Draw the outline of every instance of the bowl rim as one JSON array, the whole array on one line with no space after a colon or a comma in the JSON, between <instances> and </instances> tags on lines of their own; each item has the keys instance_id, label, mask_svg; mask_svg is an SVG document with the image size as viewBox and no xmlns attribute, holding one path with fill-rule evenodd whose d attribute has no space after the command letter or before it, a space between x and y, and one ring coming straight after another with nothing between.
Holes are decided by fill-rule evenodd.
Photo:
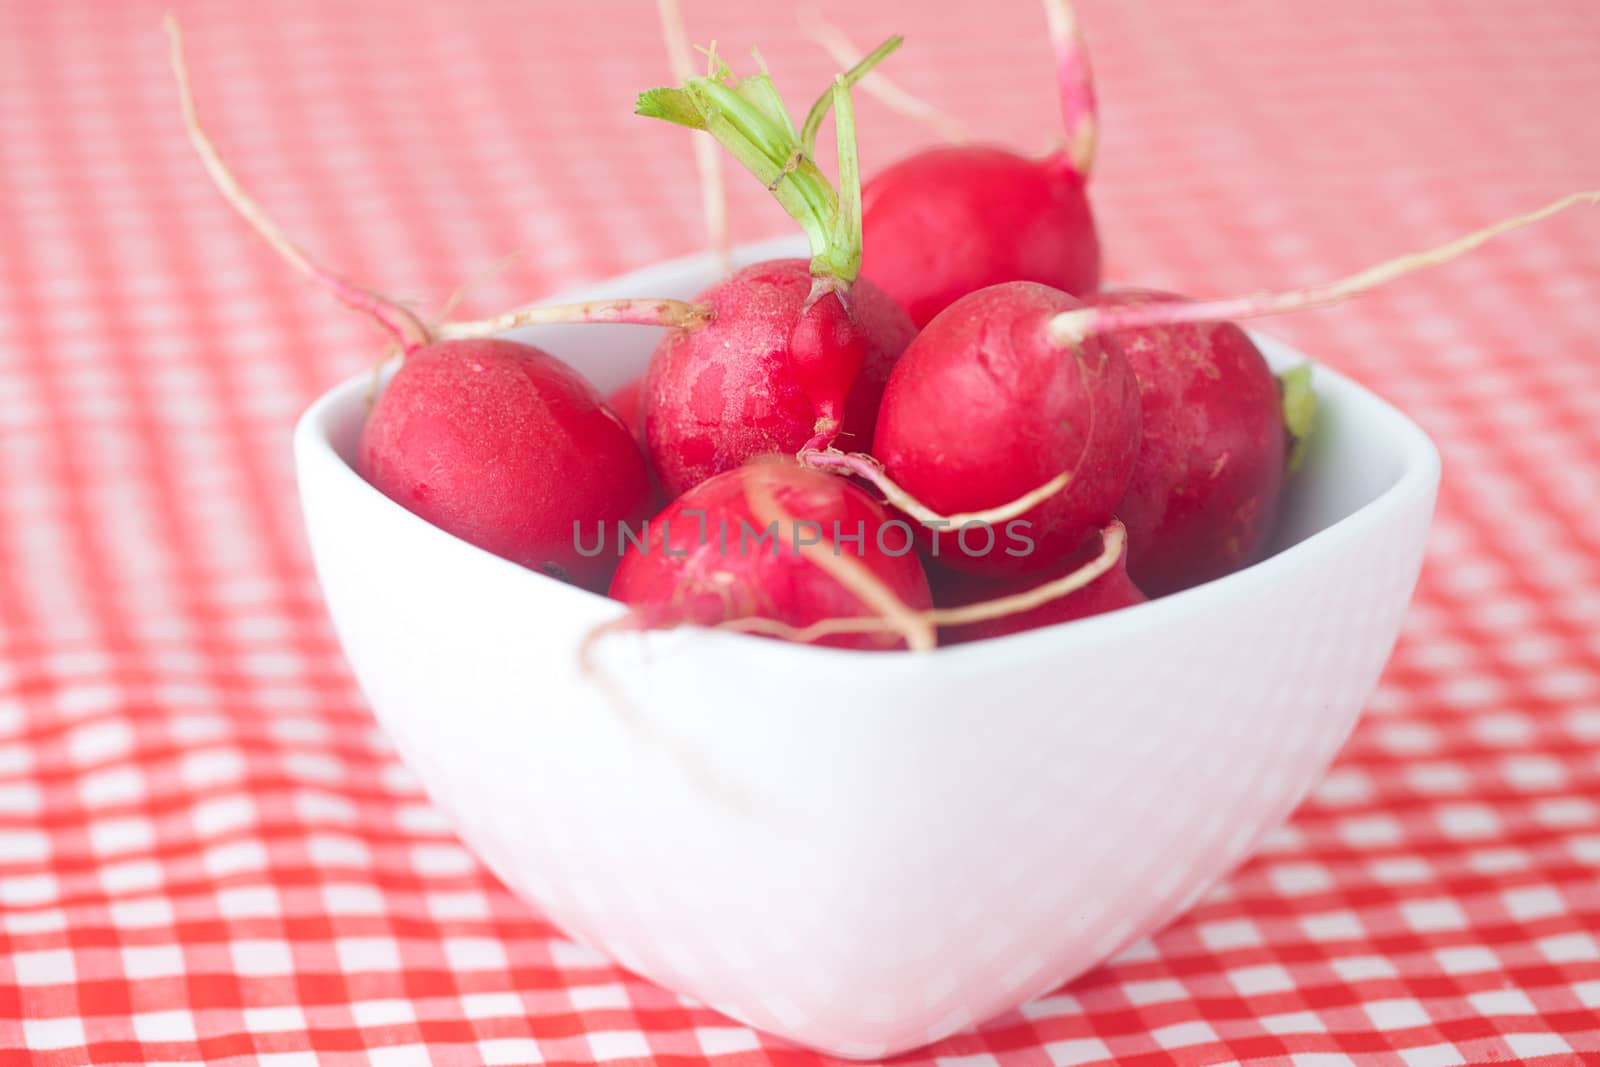
<instances>
[{"instance_id":1,"label":"bowl rim","mask_svg":"<svg viewBox=\"0 0 1600 1067\"><path fill-rule=\"evenodd\" d=\"M1268 335L1252 330L1248 332L1274 365L1305 363L1313 367L1320 402L1331 394L1364 407L1367 421L1383 425L1401 466L1395 480L1367 503L1274 554L1220 578L1091 620L1070 621L977 642L941 646L930 653L852 650L755 638L745 634L691 626L640 637L701 642L712 655L732 654L758 659L771 656L775 664L861 669L871 665L898 673L910 665L942 664L953 670L992 665L995 658L1032 660L1042 653L1059 654L1127 640L1149 625L1178 612L1188 616L1249 587L1249 583L1267 583L1334 539L1361 532L1409 501L1434 493L1441 475L1438 447L1415 421L1367 387ZM535 596L569 598L569 605L599 623L622 617L627 608L603 595L573 586L490 553L420 518L371 486L333 444L333 429L354 405L364 404L374 376L365 370L332 386L310 403L294 425L293 443L302 507L309 522L304 482L311 468L330 470L339 483L395 522L409 522L482 567L500 568L504 581L528 583ZM544 302L590 298L586 290L623 287L641 279L715 268L716 258L708 252L664 260L548 298ZM737 263L792 254L798 247L794 238L784 237L742 244L733 251Z\"/></svg>"}]
</instances>

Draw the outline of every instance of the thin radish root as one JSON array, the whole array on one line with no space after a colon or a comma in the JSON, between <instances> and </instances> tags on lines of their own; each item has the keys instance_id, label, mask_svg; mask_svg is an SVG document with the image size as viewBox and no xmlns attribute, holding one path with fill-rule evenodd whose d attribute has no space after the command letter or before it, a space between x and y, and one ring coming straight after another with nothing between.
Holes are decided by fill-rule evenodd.
<instances>
[{"instance_id":1,"label":"thin radish root","mask_svg":"<svg viewBox=\"0 0 1600 1067\"><path fill-rule=\"evenodd\" d=\"M1529 213L1507 219L1429 250L1397 257L1328 284L1278 292L1262 292L1238 298L1190 302L1155 302L1137 305L1089 307L1064 312L1054 317L1047 326L1052 340L1063 347L1075 347L1094 333L1200 322L1233 321L1327 307L1411 273L1450 262L1498 236L1529 225L1579 204L1600 205L1600 190L1570 194Z\"/></svg>"},{"instance_id":2,"label":"thin radish root","mask_svg":"<svg viewBox=\"0 0 1600 1067\"><path fill-rule=\"evenodd\" d=\"M1043 0L1051 41L1055 52L1068 157L1079 174L1087 178L1092 169L1097 150L1098 138L1097 103L1088 51L1071 0Z\"/></svg>"},{"instance_id":3,"label":"thin radish root","mask_svg":"<svg viewBox=\"0 0 1600 1067\"><path fill-rule=\"evenodd\" d=\"M522 250L515 250L482 268L453 289L440 306L435 317L439 319L448 319L470 290L484 283L504 270L525 254ZM379 359L374 362L364 400L364 410L370 415L380 390L384 370L392 360L402 356L403 352L393 344L386 347Z\"/></svg>"},{"instance_id":4,"label":"thin radish root","mask_svg":"<svg viewBox=\"0 0 1600 1067\"><path fill-rule=\"evenodd\" d=\"M181 27L175 15L169 11L162 20L170 45L170 62L177 84L186 132L210 177L227 202L289 264L345 304L374 318L407 352L431 341L430 331L416 315L403 306L348 281L318 265L292 241L245 190L224 162L200 123L184 52Z\"/></svg>"},{"instance_id":5,"label":"thin radish root","mask_svg":"<svg viewBox=\"0 0 1600 1067\"><path fill-rule=\"evenodd\" d=\"M619 633L668 629L676 625L631 609L627 614L591 628L580 641L577 657L580 673L600 688L605 700L624 727L645 744L657 748L679 764L684 773L696 787L737 814L746 815L755 810L757 798L749 786L731 779L712 765L704 752L653 722L636 706L614 676L606 672L594 659L595 649L605 637Z\"/></svg>"},{"instance_id":6,"label":"thin radish root","mask_svg":"<svg viewBox=\"0 0 1600 1067\"><path fill-rule=\"evenodd\" d=\"M444 340L489 337L514 328L537 325L581 323L610 323L660 326L684 329L698 328L712 321L714 314L708 305L662 298L593 301L523 308L482 320L442 323L436 329L437 338Z\"/></svg>"},{"instance_id":7,"label":"thin radish root","mask_svg":"<svg viewBox=\"0 0 1600 1067\"><path fill-rule=\"evenodd\" d=\"M720 276L732 273L732 264L724 177L717 145L708 138L692 138L708 242L716 258ZM685 26L677 0L658 0L658 10L674 80L681 84L695 75Z\"/></svg>"},{"instance_id":8,"label":"thin radish root","mask_svg":"<svg viewBox=\"0 0 1600 1067\"><path fill-rule=\"evenodd\" d=\"M886 474L880 461L867 453L847 453L833 449L817 449L809 445L796 456L801 465L832 473L854 475L865 480L878 489L888 503L926 525L948 525L958 527L973 523L993 525L1006 522L1023 514L1064 490L1072 482L1073 472L1064 471L1037 488L1005 504L983 510L945 515L932 510L897 484Z\"/></svg>"},{"instance_id":9,"label":"thin radish root","mask_svg":"<svg viewBox=\"0 0 1600 1067\"><path fill-rule=\"evenodd\" d=\"M456 287L441 304L434 317L438 320L447 320L455 311L471 290L486 283L507 269L514 263L524 257L526 251L518 249L508 253L477 271Z\"/></svg>"},{"instance_id":10,"label":"thin radish root","mask_svg":"<svg viewBox=\"0 0 1600 1067\"><path fill-rule=\"evenodd\" d=\"M608 636L619 633L638 632L670 628L673 624L654 620L643 611L631 607L627 612L606 622L591 627L580 640L576 657L580 674L596 681L606 688L614 703L631 718L634 714L634 709L615 687L612 679L601 670L594 657L597 646Z\"/></svg>"},{"instance_id":11,"label":"thin radish root","mask_svg":"<svg viewBox=\"0 0 1600 1067\"><path fill-rule=\"evenodd\" d=\"M959 625L1005 617L1026 612L1082 589L1112 569L1123 554L1126 543L1126 532L1121 521L1113 520L1100 531L1103 546L1100 554L1072 572L1023 592L954 608L936 609L928 613L937 625Z\"/></svg>"},{"instance_id":12,"label":"thin radish root","mask_svg":"<svg viewBox=\"0 0 1600 1067\"><path fill-rule=\"evenodd\" d=\"M837 551L835 546L823 543L807 544L795 535L791 539L802 558L823 571L873 610L885 633L898 633L912 651L927 651L937 646L936 628L909 606L861 561ZM763 528L776 521L779 530L795 530L796 519L782 508L771 489L759 479L751 479L746 488L746 499L759 525Z\"/></svg>"},{"instance_id":13,"label":"thin radish root","mask_svg":"<svg viewBox=\"0 0 1600 1067\"><path fill-rule=\"evenodd\" d=\"M1102 550L1098 555L1070 573L1019 593L952 608L937 608L922 612L909 612L929 627L963 625L1021 614L1081 590L1115 567L1126 546L1126 533L1121 523L1114 520L1101 530ZM795 627L775 620L758 617L746 617L724 621L716 628L775 637L798 643L808 643L841 634L882 633L905 633L900 625L879 615L823 619L803 627Z\"/></svg>"},{"instance_id":14,"label":"thin radish root","mask_svg":"<svg viewBox=\"0 0 1600 1067\"><path fill-rule=\"evenodd\" d=\"M972 138L964 123L928 102L904 89L881 73L874 71L864 76L860 82L861 86L896 114L923 123L936 131L946 141L956 144L969 143ZM802 33L827 52L837 65L847 69L857 64L867 54L855 45L842 30L822 17L814 10L806 10L798 15Z\"/></svg>"}]
</instances>

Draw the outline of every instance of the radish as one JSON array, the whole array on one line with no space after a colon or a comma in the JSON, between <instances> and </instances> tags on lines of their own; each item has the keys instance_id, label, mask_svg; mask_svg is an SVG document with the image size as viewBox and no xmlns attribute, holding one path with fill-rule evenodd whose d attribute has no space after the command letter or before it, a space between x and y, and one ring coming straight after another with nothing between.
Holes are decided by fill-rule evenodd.
<instances>
[{"instance_id":1,"label":"radish","mask_svg":"<svg viewBox=\"0 0 1600 1067\"><path fill-rule=\"evenodd\" d=\"M1600 203L1600 192L1582 192L1484 228L1434 249L1393 259L1324 286L1205 302L1156 300L1124 305L1086 306L1065 294L1028 282L997 285L963 297L929 323L897 364L885 391L871 456L811 449L800 456L808 466L862 476L896 506L929 525L989 524L1017 519L1027 531L1002 550L945 552L941 558L946 567L983 576L1039 572L1054 565L1077 547L1099 516L1119 507L1139 449L1136 380L1113 335L1118 331L1247 318L1327 306L1419 269L1447 262L1495 237L1582 203ZM1303 385L1295 407L1306 407Z\"/></svg>"},{"instance_id":2,"label":"radish","mask_svg":"<svg viewBox=\"0 0 1600 1067\"><path fill-rule=\"evenodd\" d=\"M315 263L278 228L230 172L199 123L176 19L169 14L165 20L187 133L222 195L285 260L346 304L373 317L398 343L406 358L369 414L358 445L357 468L375 487L428 521L493 553L590 588L603 589L615 561L588 557L577 551L578 524L584 521L626 521L645 515L651 498L643 455L629 430L576 371L533 346L475 336L459 325L452 330L463 339L446 339L403 307L337 277ZM566 310L577 316L625 318L644 314L698 322L699 310L672 302L632 301L610 306L574 305Z\"/></svg>"},{"instance_id":3,"label":"radish","mask_svg":"<svg viewBox=\"0 0 1600 1067\"><path fill-rule=\"evenodd\" d=\"M1100 276L1100 248L1086 189L1095 154L1098 127L1091 72L1073 10L1067 0L1046 0L1045 6L1056 56L1066 138L1061 146L1036 160L993 146L951 145L925 150L888 167L867 182L862 195L863 273L905 308L919 329L963 294L1008 281L1034 281L1080 296L1096 289Z\"/></svg>"},{"instance_id":4,"label":"radish","mask_svg":"<svg viewBox=\"0 0 1600 1067\"><path fill-rule=\"evenodd\" d=\"M912 615L932 606L927 580L912 544L910 525L895 520L865 492L844 479L802 468L790 462L757 461L712 477L689 490L649 523L647 537L629 547L611 584L610 595L635 609L634 622L653 627L686 624L713 626L740 620L759 620L797 631L825 619L888 617L902 624L899 630L824 635L818 643L850 648L933 647L933 627Z\"/></svg>"},{"instance_id":5,"label":"radish","mask_svg":"<svg viewBox=\"0 0 1600 1067\"><path fill-rule=\"evenodd\" d=\"M1141 395L1142 443L1117 515L1127 527L1129 543L1127 570L1142 589L1155 597L1224 575L1255 559L1264 549L1276 522L1290 445L1279 384L1258 349L1238 326L1226 322L1117 331L1114 335L1134 371ZM1182 298L1145 289L1095 293L1088 302L1095 307L1132 306Z\"/></svg>"},{"instance_id":6,"label":"radish","mask_svg":"<svg viewBox=\"0 0 1600 1067\"><path fill-rule=\"evenodd\" d=\"M709 321L699 328L668 333L652 356L642 400L646 450L664 490L674 496L755 456L825 446L844 433L868 440L876 404L875 386L915 333L911 322L892 300L870 284L857 282L860 258L860 189L849 84L899 45L893 37L848 74L840 75L797 131L765 72L738 79L717 60L709 77L687 79L681 87L650 90L639 97L637 112L707 132L765 184L811 240L812 260L775 260L746 267L702 293L696 303L708 309ZM836 190L813 161L816 132L829 107L834 111L839 151L839 184ZM852 398L859 382L866 393Z\"/></svg>"},{"instance_id":7,"label":"radish","mask_svg":"<svg viewBox=\"0 0 1600 1067\"><path fill-rule=\"evenodd\" d=\"M1002 636L1106 613L1145 602L1148 598L1129 577L1126 567L1127 551L1119 552L1113 566L1075 592L1044 603L1032 609L961 625L948 625L940 628L940 644L955 644ZM935 601L941 608L965 607L999 596L1019 593L1038 585L1038 579L1008 579L989 581L954 572L936 571L931 577ZM1069 574L1084 566L1080 554L1062 573Z\"/></svg>"},{"instance_id":8,"label":"radish","mask_svg":"<svg viewBox=\"0 0 1600 1067\"><path fill-rule=\"evenodd\" d=\"M927 578L912 546L912 529L847 480L802 468L785 459L757 460L699 484L650 521L642 536L628 538L626 551L611 586L611 595L634 609L626 618L596 629L585 643L585 658L595 639L611 631L698 625L843 648L931 650L942 627L956 633L1006 618L1031 619L1055 602L1088 595L1095 603L1109 603L1111 593L1099 584L1114 586L1127 541L1120 523L1112 522L1100 532L1100 550L1067 572L1027 588L1012 586L996 597L933 609Z\"/></svg>"},{"instance_id":9,"label":"radish","mask_svg":"<svg viewBox=\"0 0 1600 1067\"><path fill-rule=\"evenodd\" d=\"M604 404L594 388L572 368L535 347L504 340L440 341L413 349L381 395L363 427L357 454L357 470L382 493L431 523L479 547L523 565L591 589L603 589L615 564L614 557L586 557L577 550L576 528L592 521L633 521L647 515L651 496L640 448L622 420Z\"/></svg>"},{"instance_id":10,"label":"radish","mask_svg":"<svg viewBox=\"0 0 1600 1067\"><path fill-rule=\"evenodd\" d=\"M872 450L886 476L903 492L956 525L955 535L933 536L930 546L945 567L982 576L1037 574L1057 566L1111 518L1124 493L1139 446L1139 395L1134 375L1115 340L1094 337L1068 354L1052 341L1047 328L1055 316L1082 306L1074 297L1034 282L1009 282L963 296L926 326L898 362L885 389ZM961 514L1030 498L1043 487L1046 493L1007 522L1004 537L992 529L964 538L961 529L990 525L994 516L972 518Z\"/></svg>"},{"instance_id":11,"label":"radish","mask_svg":"<svg viewBox=\"0 0 1600 1067\"><path fill-rule=\"evenodd\" d=\"M1001 148L982 146L942 146L925 151L888 167L871 180L863 191L864 274L896 300L920 328L960 296L990 285L1015 280L1037 281L1076 295L1091 292L1099 284L1099 244L1085 192L1085 177L1062 151L1035 161Z\"/></svg>"},{"instance_id":12,"label":"radish","mask_svg":"<svg viewBox=\"0 0 1600 1067\"><path fill-rule=\"evenodd\" d=\"M637 438L642 435L639 427L641 411L641 400L644 378L634 378L611 393L606 399L606 405L612 409Z\"/></svg>"}]
</instances>

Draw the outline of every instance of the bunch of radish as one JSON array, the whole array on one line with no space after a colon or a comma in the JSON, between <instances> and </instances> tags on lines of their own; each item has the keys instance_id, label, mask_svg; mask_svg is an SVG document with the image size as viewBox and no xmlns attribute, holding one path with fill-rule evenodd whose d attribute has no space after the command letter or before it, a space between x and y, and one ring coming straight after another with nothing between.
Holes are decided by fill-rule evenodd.
<instances>
[{"instance_id":1,"label":"bunch of radish","mask_svg":"<svg viewBox=\"0 0 1600 1067\"><path fill-rule=\"evenodd\" d=\"M369 411L355 462L370 484L420 517L490 552L629 604L624 628L713 627L850 649L919 651L1083 619L1211 581L1258 560L1269 548L1283 491L1313 430L1315 404L1308 367L1275 376L1237 320L1330 304L1415 269L1452 259L1498 234L1600 195L1578 194L1421 254L1399 258L1327 286L1203 303L1155 290L1101 287L1100 244L1086 192L1099 135L1090 70L1075 16L1066 0L1044 2L1058 64L1065 130L1059 149L1033 160L993 146L945 145L898 162L862 185L851 94L902 42L894 37L839 73L797 125L765 70L740 77L712 53L707 74L692 75L672 0L660 0L680 84L642 93L638 113L701 131L702 176L715 173L714 143L767 188L806 234L811 254L733 269L690 302L651 297L527 308L484 320L428 323L414 312L319 268L242 189L199 125L175 22L167 22L189 135L217 186L286 261L388 331L403 360ZM499 335L516 326L552 322L633 323L663 330L644 376L604 400L573 363ZM839 166L831 178L817 163L816 141L831 116ZM721 198L708 183L708 221L720 242Z\"/></svg>"}]
</instances>

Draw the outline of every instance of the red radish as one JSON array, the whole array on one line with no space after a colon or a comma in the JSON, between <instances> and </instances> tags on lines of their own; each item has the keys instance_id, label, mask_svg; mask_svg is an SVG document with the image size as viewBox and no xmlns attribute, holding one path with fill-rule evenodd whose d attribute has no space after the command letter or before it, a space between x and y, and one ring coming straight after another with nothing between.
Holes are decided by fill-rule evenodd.
<instances>
[{"instance_id":1,"label":"red radish","mask_svg":"<svg viewBox=\"0 0 1600 1067\"><path fill-rule=\"evenodd\" d=\"M1057 563L1097 513L1119 506L1137 450L1137 390L1125 387L1135 379L1112 335L1117 331L1246 318L1327 306L1416 270L1447 262L1502 234L1582 203L1600 203L1600 191L1567 195L1535 211L1500 222L1431 250L1399 257L1323 286L1207 302L1153 301L1125 305L1085 306L1065 295L1027 282L994 286L960 299L927 326L898 363L885 390L872 456L848 455L832 450L803 453L807 465L862 475L879 488L890 501L918 518L995 521L1023 514L1033 523L1036 552L946 553L944 564L970 573L996 575ZM1306 389L1301 382L1296 405L1304 416ZM1038 488L1017 496L1032 481ZM1076 364L1076 377L1063 369Z\"/></svg>"},{"instance_id":2,"label":"red radish","mask_svg":"<svg viewBox=\"0 0 1600 1067\"><path fill-rule=\"evenodd\" d=\"M863 191L863 272L907 310L919 328L959 297L991 285L1011 281L1035 281L1079 296L1093 291L1100 281L1100 247L1085 189L1095 154L1097 120L1091 73L1072 9L1066 0L1048 0L1045 4L1056 54L1067 142L1038 160L996 147L971 145L944 146L921 152L888 167L868 182Z\"/></svg>"},{"instance_id":3,"label":"red radish","mask_svg":"<svg viewBox=\"0 0 1600 1067\"><path fill-rule=\"evenodd\" d=\"M1498 236L1578 205L1600 203L1600 191L1570 194L1534 211L1500 221L1429 250L1397 257L1325 285L1202 302L1145 291L1099 294L1090 306L1058 314L1048 327L1054 341L1070 352L1090 338L1117 338L1138 375L1144 406L1144 442L1127 494L1117 510L1129 527L1131 577L1149 594L1160 595L1220 576L1250 561L1264 548L1276 520L1282 477L1298 464L1315 411L1308 368L1296 368L1275 382L1255 346L1231 321L1330 306L1417 270L1449 262Z\"/></svg>"},{"instance_id":4,"label":"red radish","mask_svg":"<svg viewBox=\"0 0 1600 1067\"><path fill-rule=\"evenodd\" d=\"M1127 554L1126 550L1118 555L1114 566L1077 591L1024 611L961 625L947 625L940 629L940 644L955 644L1002 636L1107 613L1144 602L1148 599L1129 577L1126 568ZM931 577L935 601L941 608L963 607L999 596L1013 595L1038 585L1038 578L988 581L957 573L936 570ZM1072 573L1084 566L1082 558L1076 558L1062 573Z\"/></svg>"},{"instance_id":5,"label":"red radish","mask_svg":"<svg viewBox=\"0 0 1600 1067\"><path fill-rule=\"evenodd\" d=\"M607 405L637 437L642 437L642 432L640 428L641 400L644 379L640 377L632 380L612 392L606 399Z\"/></svg>"},{"instance_id":6,"label":"red radish","mask_svg":"<svg viewBox=\"0 0 1600 1067\"><path fill-rule=\"evenodd\" d=\"M632 606L643 624L657 627L681 624L713 626L740 620L763 620L780 628L799 630L823 620L850 618L878 620L887 612L902 619L932 606L927 580L911 542L910 526L895 522L869 495L844 479L775 461L751 463L716 476L692 488L651 521L643 547L629 548L610 587L611 596ZM918 620L906 631L837 633L820 637L818 643L848 648L932 647L932 625Z\"/></svg>"},{"instance_id":7,"label":"red radish","mask_svg":"<svg viewBox=\"0 0 1600 1067\"><path fill-rule=\"evenodd\" d=\"M431 523L489 552L588 588L603 589L615 564L615 556L584 557L577 549L574 524L644 518L650 503L648 480L638 445L622 420L605 406L595 389L572 368L535 347L503 340L438 341L413 350L380 396L363 429L358 451L357 469L381 492Z\"/></svg>"},{"instance_id":8,"label":"red radish","mask_svg":"<svg viewBox=\"0 0 1600 1067\"><path fill-rule=\"evenodd\" d=\"M203 163L228 202L290 263L347 304L371 315L399 341L406 358L371 411L360 441L357 467L380 491L436 525L498 555L593 588L604 587L613 561L587 558L577 550L577 525L584 521L627 521L645 514L651 493L643 458L634 438L578 372L536 348L503 340L439 338L410 311L326 272L286 237L239 184L200 127L176 20L170 14L166 21L187 131ZM698 312L679 308L688 319Z\"/></svg>"},{"instance_id":9,"label":"red radish","mask_svg":"<svg viewBox=\"0 0 1600 1067\"><path fill-rule=\"evenodd\" d=\"M960 296L997 283L1016 280L1040 282L1073 294L1088 294L1099 284L1100 250L1083 177L1062 150L1036 161L1001 148L981 146L944 146L924 151L888 167L868 182L863 191L864 274L903 306L920 328Z\"/></svg>"},{"instance_id":10,"label":"red radish","mask_svg":"<svg viewBox=\"0 0 1600 1067\"><path fill-rule=\"evenodd\" d=\"M608 631L698 625L847 648L931 650L940 626L959 633L1011 617L1030 619L1057 601L1087 596L1091 602L1105 604L1120 594L1120 563L1127 544L1122 526L1114 521L1099 532L1100 550L1049 581L1004 590L1000 596L933 609L926 576L912 548L912 530L848 481L775 459L754 462L701 483L652 520L643 536L631 544L612 582L611 595L634 609L628 617L591 633L589 643Z\"/></svg>"},{"instance_id":11,"label":"red radish","mask_svg":"<svg viewBox=\"0 0 1600 1067\"><path fill-rule=\"evenodd\" d=\"M641 399L643 438L663 489L673 497L710 477L766 453L796 453L816 437L824 408L838 423L837 431L861 442L870 441L887 372L916 333L900 308L869 284L853 287L854 326L845 325L842 332L858 334L866 351L848 359L834 359L839 347L829 338L809 345L827 370L849 370L852 381L831 383L844 397L843 407L831 396L818 405L805 388L792 339L807 316L803 313L814 283L804 260L765 261L745 268L700 294L698 300L714 310L713 325L694 330L674 331L664 336L651 359ZM815 308L841 307L829 296Z\"/></svg>"},{"instance_id":12,"label":"red radish","mask_svg":"<svg viewBox=\"0 0 1600 1067\"><path fill-rule=\"evenodd\" d=\"M797 131L765 72L738 80L720 63L709 77L687 79L681 88L654 89L640 95L637 112L708 132L766 185L809 236L813 259L772 261L746 267L699 296L712 318L701 328L666 335L651 360L642 401L646 448L664 490L674 496L755 456L829 444L844 431L864 438L870 430L871 395L853 401L852 394L866 366L869 391L880 367L894 362L915 330L894 303L868 284L856 284L860 258L860 191L849 83L899 45L898 38L888 41L848 74L840 76ZM813 162L815 135L828 108L834 110L839 150L839 185L836 190ZM845 423L851 409L863 422L852 427Z\"/></svg>"},{"instance_id":13,"label":"red radish","mask_svg":"<svg viewBox=\"0 0 1600 1067\"><path fill-rule=\"evenodd\" d=\"M1139 398L1134 376L1115 341L1096 337L1068 354L1052 341L1047 328L1058 314L1083 306L1074 297L1033 282L1010 282L963 296L928 324L897 363L884 393L872 450L888 478L927 508L948 517L997 507L1049 484L1057 489L1019 515L1027 539L1006 536L962 538L948 534L938 539L940 563L952 569L984 576L1038 574L1056 567L1112 516L1125 491L1139 444Z\"/></svg>"},{"instance_id":14,"label":"red radish","mask_svg":"<svg viewBox=\"0 0 1600 1067\"><path fill-rule=\"evenodd\" d=\"M1142 444L1117 515L1127 527L1129 543L1128 571L1141 588L1157 596L1219 577L1255 559L1265 547L1275 525L1286 468L1288 443L1278 382L1258 349L1240 328L1228 322L1118 331L1114 335L1137 377L1141 397ZM1183 298L1146 289L1098 293L1088 299L1093 306L1131 306Z\"/></svg>"}]
</instances>

